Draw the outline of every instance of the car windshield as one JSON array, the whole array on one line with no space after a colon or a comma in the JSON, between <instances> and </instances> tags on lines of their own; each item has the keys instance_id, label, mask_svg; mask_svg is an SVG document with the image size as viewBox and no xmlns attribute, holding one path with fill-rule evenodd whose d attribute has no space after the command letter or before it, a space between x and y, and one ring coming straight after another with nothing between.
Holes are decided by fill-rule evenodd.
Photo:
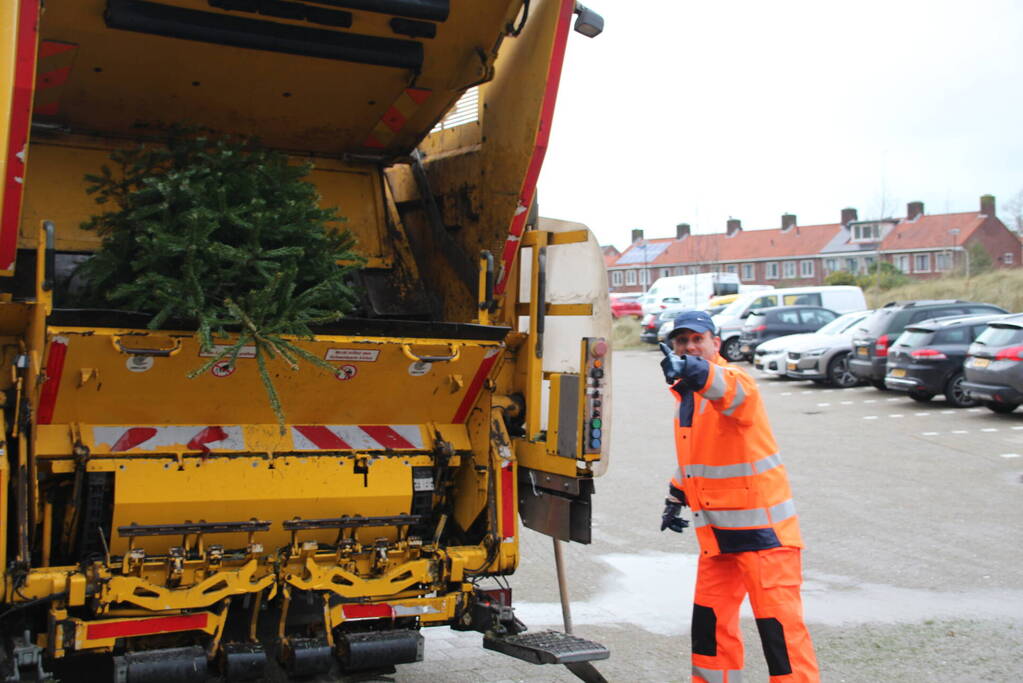
<instances>
[{"instance_id":1,"label":"car windshield","mask_svg":"<svg viewBox=\"0 0 1023 683\"><path fill-rule=\"evenodd\" d=\"M933 334L933 330L913 329L911 328L904 331L895 342L895 346L914 347L922 346L930 342Z\"/></svg>"},{"instance_id":2,"label":"car windshield","mask_svg":"<svg viewBox=\"0 0 1023 683\"><path fill-rule=\"evenodd\" d=\"M750 299L744 299L740 298L727 305L721 312L720 315L733 318L738 317L741 312L745 309Z\"/></svg>"},{"instance_id":3,"label":"car windshield","mask_svg":"<svg viewBox=\"0 0 1023 683\"><path fill-rule=\"evenodd\" d=\"M1023 343L1023 329L1013 326L1008 326L992 325L983 331L976 340L975 343L993 347L1005 346Z\"/></svg>"},{"instance_id":4,"label":"car windshield","mask_svg":"<svg viewBox=\"0 0 1023 683\"><path fill-rule=\"evenodd\" d=\"M837 318L818 329L817 333L824 335L836 335L845 331L862 320L866 315L862 313L856 313L843 315Z\"/></svg>"},{"instance_id":5,"label":"car windshield","mask_svg":"<svg viewBox=\"0 0 1023 683\"><path fill-rule=\"evenodd\" d=\"M890 318L894 315L895 311L890 309L880 309L864 318L856 328L856 332L871 336L875 336L884 332L888 325Z\"/></svg>"}]
</instances>

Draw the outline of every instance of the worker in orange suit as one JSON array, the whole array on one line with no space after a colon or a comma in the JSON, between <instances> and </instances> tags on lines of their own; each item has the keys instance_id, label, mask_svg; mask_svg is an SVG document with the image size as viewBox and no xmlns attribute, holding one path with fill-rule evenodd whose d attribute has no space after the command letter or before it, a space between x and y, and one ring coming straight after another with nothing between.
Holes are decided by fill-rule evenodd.
<instances>
[{"instance_id":1,"label":"worker in orange suit","mask_svg":"<svg viewBox=\"0 0 1023 683\"><path fill-rule=\"evenodd\" d=\"M692 680L701 683L736 683L741 681L744 655L739 619L740 604L748 593L773 683L819 682L819 671L810 636L804 624L800 592L802 540L785 468L780 458L757 385L745 371L724 361L718 352L721 343L709 314L690 310L676 319L663 351L662 369L676 400L674 428L678 467L670 482L661 528L681 533L689 523L681 517L681 507L690 506L700 550L692 623Z\"/></svg>"}]
</instances>

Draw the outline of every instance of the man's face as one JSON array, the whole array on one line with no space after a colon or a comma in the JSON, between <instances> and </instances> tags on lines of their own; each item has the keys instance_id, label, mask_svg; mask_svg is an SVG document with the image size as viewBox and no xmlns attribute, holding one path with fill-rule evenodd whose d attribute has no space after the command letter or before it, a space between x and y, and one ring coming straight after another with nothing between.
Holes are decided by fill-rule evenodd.
<instances>
[{"instance_id":1,"label":"man's face","mask_svg":"<svg viewBox=\"0 0 1023 683\"><path fill-rule=\"evenodd\" d=\"M717 355L721 343L720 338L706 332L700 332L684 329L677 332L672 339L674 351L677 355L688 355L699 356L708 360L712 359Z\"/></svg>"}]
</instances>

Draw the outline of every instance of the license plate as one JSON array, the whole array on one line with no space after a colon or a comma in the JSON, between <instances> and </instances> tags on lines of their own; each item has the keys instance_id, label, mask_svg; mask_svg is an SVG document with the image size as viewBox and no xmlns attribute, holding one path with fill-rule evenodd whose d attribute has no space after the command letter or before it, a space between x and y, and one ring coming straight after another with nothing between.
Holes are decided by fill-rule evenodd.
<instances>
[{"instance_id":1,"label":"license plate","mask_svg":"<svg viewBox=\"0 0 1023 683\"><path fill-rule=\"evenodd\" d=\"M990 362L989 359L983 358L975 358L973 361L973 367L978 368L983 368L988 366Z\"/></svg>"},{"instance_id":2,"label":"license plate","mask_svg":"<svg viewBox=\"0 0 1023 683\"><path fill-rule=\"evenodd\" d=\"M889 374L893 377L900 378L906 375L906 369L893 369Z\"/></svg>"},{"instance_id":3,"label":"license plate","mask_svg":"<svg viewBox=\"0 0 1023 683\"><path fill-rule=\"evenodd\" d=\"M859 347L857 350L857 354L861 356L868 356L869 352L867 348L865 347Z\"/></svg>"},{"instance_id":4,"label":"license plate","mask_svg":"<svg viewBox=\"0 0 1023 683\"><path fill-rule=\"evenodd\" d=\"M754 366L756 369L761 370L763 369L763 365L760 363L755 363Z\"/></svg>"},{"instance_id":5,"label":"license plate","mask_svg":"<svg viewBox=\"0 0 1023 683\"><path fill-rule=\"evenodd\" d=\"M796 370L797 368L797 363L793 362L789 362L787 365L787 369L790 370Z\"/></svg>"}]
</instances>

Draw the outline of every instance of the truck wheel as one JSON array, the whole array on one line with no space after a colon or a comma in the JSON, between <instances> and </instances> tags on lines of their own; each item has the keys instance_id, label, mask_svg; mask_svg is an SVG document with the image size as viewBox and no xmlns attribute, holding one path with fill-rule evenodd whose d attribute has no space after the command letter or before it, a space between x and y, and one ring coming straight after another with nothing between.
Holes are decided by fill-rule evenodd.
<instances>
[{"instance_id":1,"label":"truck wheel","mask_svg":"<svg viewBox=\"0 0 1023 683\"><path fill-rule=\"evenodd\" d=\"M994 412L1000 414L1007 414L1013 412L1018 406L1018 404L1002 403L992 401L984 402L985 407Z\"/></svg>"},{"instance_id":2,"label":"truck wheel","mask_svg":"<svg viewBox=\"0 0 1023 683\"><path fill-rule=\"evenodd\" d=\"M975 406L978 403L966 393L962 386L964 379L964 374L961 372L957 372L948 381L945 388L944 394L948 403L954 407L959 408L963 408Z\"/></svg>"},{"instance_id":3,"label":"truck wheel","mask_svg":"<svg viewBox=\"0 0 1023 683\"><path fill-rule=\"evenodd\" d=\"M828 365L827 372L828 383L832 386L840 388L849 388L855 386L859 383L859 378L852 373L848 365L848 353L844 353L837 356L830 361Z\"/></svg>"},{"instance_id":4,"label":"truck wheel","mask_svg":"<svg viewBox=\"0 0 1023 683\"><path fill-rule=\"evenodd\" d=\"M740 345L738 337L733 337L722 343L721 350L721 355L730 362L737 362L743 359L744 355L740 350Z\"/></svg>"}]
</instances>

